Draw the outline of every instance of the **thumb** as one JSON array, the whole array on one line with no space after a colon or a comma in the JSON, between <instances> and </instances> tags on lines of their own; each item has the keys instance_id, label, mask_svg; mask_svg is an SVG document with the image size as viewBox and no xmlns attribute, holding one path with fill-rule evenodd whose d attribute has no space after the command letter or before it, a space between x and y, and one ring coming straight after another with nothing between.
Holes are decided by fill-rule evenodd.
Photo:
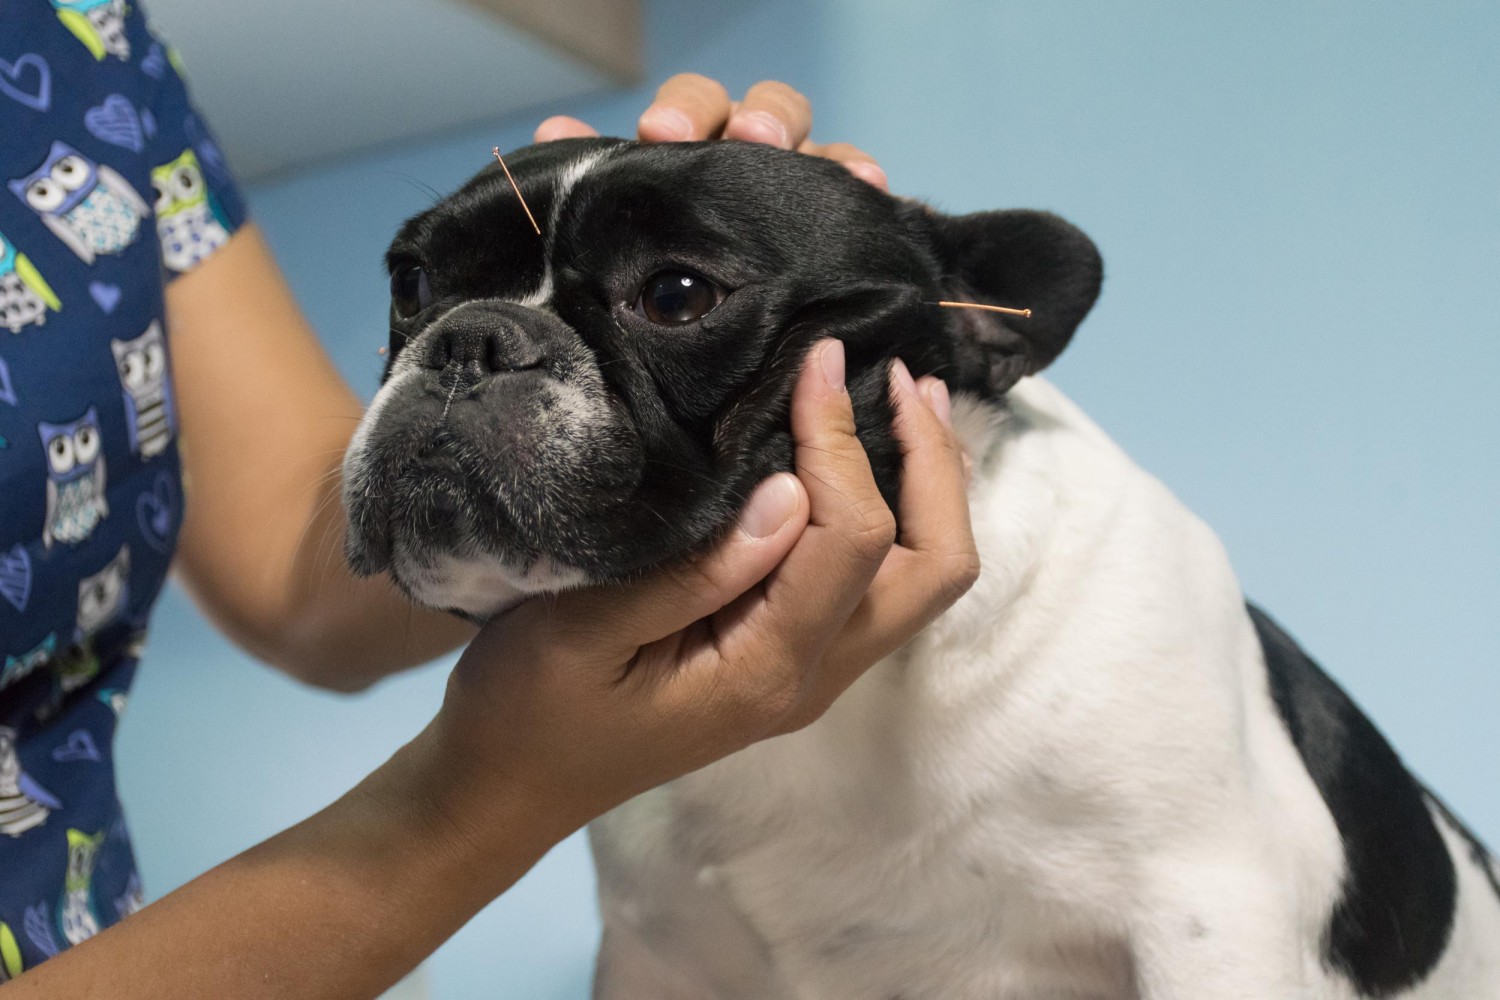
<instances>
[{"instance_id":1,"label":"thumb","mask_svg":"<svg viewBox=\"0 0 1500 1000\"><path fill-rule=\"evenodd\" d=\"M807 493L796 475L779 473L762 482L752 494L734 527L709 551L657 570L629 584L571 592L560 595L554 610L555 621L570 621L579 633L588 636L591 648L604 655L631 656L639 647L668 636L724 608L765 578L791 549L807 525L809 509Z\"/></svg>"}]
</instances>

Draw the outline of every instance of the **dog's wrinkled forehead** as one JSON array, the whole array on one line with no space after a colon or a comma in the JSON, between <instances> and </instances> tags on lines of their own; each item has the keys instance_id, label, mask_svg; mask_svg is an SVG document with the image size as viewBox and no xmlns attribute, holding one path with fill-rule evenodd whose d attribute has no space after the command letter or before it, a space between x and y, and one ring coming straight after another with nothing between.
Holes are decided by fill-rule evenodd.
<instances>
[{"instance_id":1,"label":"dog's wrinkled forehead","mask_svg":"<svg viewBox=\"0 0 1500 1000\"><path fill-rule=\"evenodd\" d=\"M404 264L429 265L433 298L495 296L535 307L549 305L556 288L555 266L569 269L568 277L603 279L612 267L638 265L634 272L613 275L623 286L644 276L635 271L665 263L697 268L713 279L737 286L785 273L801 254L815 254L826 268L859 268L858 243L847 238L859 218L877 215L888 225L894 220L888 203L872 189L854 183L838 165L806 156L767 157L764 151L732 143L653 146L602 139L560 141L522 149L506 161L542 233L537 237L518 197L496 163L440 204L406 223L387 256L393 271ZM596 287L597 294L622 294L624 289Z\"/></svg>"}]
</instances>

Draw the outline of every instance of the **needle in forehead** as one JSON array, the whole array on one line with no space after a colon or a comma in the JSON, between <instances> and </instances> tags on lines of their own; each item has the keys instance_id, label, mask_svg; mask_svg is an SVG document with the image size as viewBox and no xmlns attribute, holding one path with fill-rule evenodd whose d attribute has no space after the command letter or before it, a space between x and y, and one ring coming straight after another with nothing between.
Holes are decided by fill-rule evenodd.
<instances>
[{"instance_id":1,"label":"needle in forehead","mask_svg":"<svg viewBox=\"0 0 1500 1000\"><path fill-rule=\"evenodd\" d=\"M529 207L522 196L518 186L505 163L498 147L492 147L492 153L499 163L514 191L535 231L538 236L543 235Z\"/></svg>"}]
</instances>

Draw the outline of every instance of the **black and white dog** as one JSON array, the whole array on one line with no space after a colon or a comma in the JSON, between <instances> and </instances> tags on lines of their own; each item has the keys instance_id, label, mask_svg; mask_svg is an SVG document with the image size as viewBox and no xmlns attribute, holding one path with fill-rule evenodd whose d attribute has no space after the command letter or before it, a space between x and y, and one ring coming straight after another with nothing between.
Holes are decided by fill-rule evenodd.
<instances>
[{"instance_id":1,"label":"black and white dog","mask_svg":"<svg viewBox=\"0 0 1500 1000\"><path fill-rule=\"evenodd\" d=\"M1016 210L951 218L883 194L825 161L739 143L644 146L611 140L574 140L525 149L510 162L545 235L536 239L507 181L494 166L403 228L389 251L393 299L387 376L345 459L350 561L364 574L388 569L416 601L483 619L534 593L627 576L700 547L728 525L756 482L791 463L788 393L807 346L825 335L843 339L861 435L888 500L899 488L886 385L890 359L945 378L955 392L954 422L975 463L970 505L983 568L979 584L913 643L873 669L811 728L759 745L632 801L592 826L606 930L595 990L601 1000L970 1000L1423 998L1500 1000L1500 869L1450 812L1409 774L1374 726L1269 617L1246 604L1218 539L1037 373L1061 352L1099 292L1101 263L1090 240L1056 216ZM1030 320L932 306L940 298L1032 308Z\"/></svg>"}]
</instances>

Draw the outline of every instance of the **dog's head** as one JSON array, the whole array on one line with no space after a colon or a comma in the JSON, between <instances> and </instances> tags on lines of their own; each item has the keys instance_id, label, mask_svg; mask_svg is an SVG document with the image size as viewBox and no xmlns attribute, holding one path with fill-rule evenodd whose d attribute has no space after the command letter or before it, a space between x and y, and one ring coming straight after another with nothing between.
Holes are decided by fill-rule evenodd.
<instances>
[{"instance_id":1,"label":"dog's head","mask_svg":"<svg viewBox=\"0 0 1500 1000\"><path fill-rule=\"evenodd\" d=\"M1094 245L1074 227L1044 212L1012 211L952 217L883 194L829 161L739 142L655 145L589 138L522 149L506 160L543 234L538 238L498 164L404 225L388 252L392 294L389 353L384 383L348 450L343 471L350 563L363 575L386 570L418 602L483 619L531 593L630 576L700 546L727 525L760 479L793 466L787 402L805 351L820 337L841 338L859 431L886 500L895 503L900 461L890 432L889 363L899 356L917 376L936 373L956 389L995 399L1058 356L1097 296L1102 268ZM1030 319L934 306L941 299L1033 309Z\"/></svg>"}]
</instances>

